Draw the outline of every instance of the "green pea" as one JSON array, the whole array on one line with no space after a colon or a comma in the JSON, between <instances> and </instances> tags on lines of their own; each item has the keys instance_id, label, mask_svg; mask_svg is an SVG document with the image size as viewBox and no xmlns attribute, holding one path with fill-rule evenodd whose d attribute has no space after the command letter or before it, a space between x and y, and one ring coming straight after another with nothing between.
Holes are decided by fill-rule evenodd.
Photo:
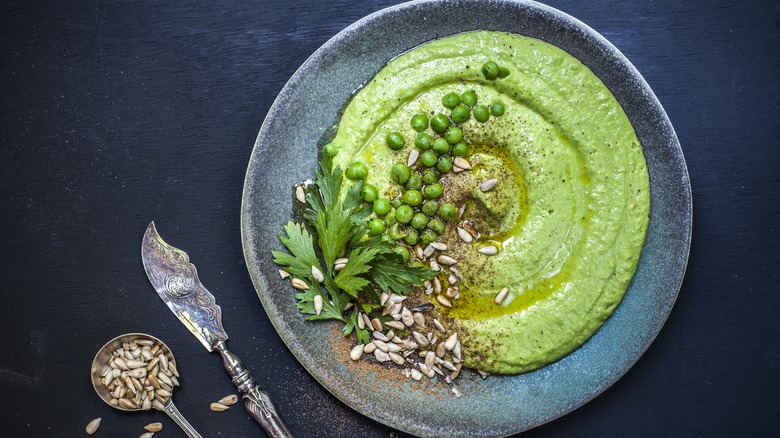
<instances>
[{"instance_id":1,"label":"green pea","mask_svg":"<svg viewBox=\"0 0 780 438\"><path fill-rule=\"evenodd\" d=\"M428 125L429 121L428 117L423 114L417 114L411 118L410 124L413 129L420 132L426 129Z\"/></svg>"},{"instance_id":2,"label":"green pea","mask_svg":"<svg viewBox=\"0 0 780 438\"><path fill-rule=\"evenodd\" d=\"M425 214L417 212L419 213L415 213L411 221L411 225L414 229L418 230L422 230L427 226L428 218Z\"/></svg>"},{"instance_id":3,"label":"green pea","mask_svg":"<svg viewBox=\"0 0 780 438\"><path fill-rule=\"evenodd\" d=\"M422 153L419 158L419 162L426 167L430 167L434 166L437 162L438 158L435 152L431 150L427 150Z\"/></svg>"},{"instance_id":4,"label":"green pea","mask_svg":"<svg viewBox=\"0 0 780 438\"><path fill-rule=\"evenodd\" d=\"M446 115L439 113L434 116L431 120L430 125L432 130L438 133L442 133L446 131L450 124L450 120Z\"/></svg>"},{"instance_id":5,"label":"green pea","mask_svg":"<svg viewBox=\"0 0 780 438\"><path fill-rule=\"evenodd\" d=\"M405 263L408 263L410 259L410 253L408 249L406 247L402 246L396 246L393 250L394 253L401 255Z\"/></svg>"},{"instance_id":6,"label":"green pea","mask_svg":"<svg viewBox=\"0 0 780 438\"><path fill-rule=\"evenodd\" d=\"M454 157L462 157L467 155L469 151L469 149L468 145L465 141L461 141L454 145L453 144L452 150L451 152Z\"/></svg>"},{"instance_id":7,"label":"green pea","mask_svg":"<svg viewBox=\"0 0 780 438\"><path fill-rule=\"evenodd\" d=\"M405 144L405 140L403 136L400 132L394 131L389 133L388 133L385 140L388 147L394 150L399 150L403 148Z\"/></svg>"},{"instance_id":8,"label":"green pea","mask_svg":"<svg viewBox=\"0 0 780 438\"><path fill-rule=\"evenodd\" d=\"M391 169L391 179L395 182L402 185L406 183L409 180L411 172L409 168L405 164L401 163L396 163Z\"/></svg>"},{"instance_id":9,"label":"green pea","mask_svg":"<svg viewBox=\"0 0 780 438\"><path fill-rule=\"evenodd\" d=\"M394 210L391 210L384 218L385 223L387 227L389 227L396 223L397 221L395 217Z\"/></svg>"},{"instance_id":10,"label":"green pea","mask_svg":"<svg viewBox=\"0 0 780 438\"><path fill-rule=\"evenodd\" d=\"M419 133L415 139L415 145L418 149L423 150L427 150L431 147L432 139L430 135L426 133Z\"/></svg>"},{"instance_id":11,"label":"green pea","mask_svg":"<svg viewBox=\"0 0 780 438\"><path fill-rule=\"evenodd\" d=\"M378 191L375 185L369 183L365 183L361 191L363 201L368 203L376 201L378 197Z\"/></svg>"},{"instance_id":12,"label":"green pea","mask_svg":"<svg viewBox=\"0 0 780 438\"><path fill-rule=\"evenodd\" d=\"M409 179L405 185L404 187L408 190L414 189L415 190L420 190L422 187L423 183L421 177L419 173L415 172L416 173L412 173Z\"/></svg>"},{"instance_id":13,"label":"green pea","mask_svg":"<svg viewBox=\"0 0 780 438\"><path fill-rule=\"evenodd\" d=\"M441 217L444 221L448 222L456 218L457 214L457 209L451 204L445 204L440 207L439 213Z\"/></svg>"},{"instance_id":14,"label":"green pea","mask_svg":"<svg viewBox=\"0 0 780 438\"><path fill-rule=\"evenodd\" d=\"M451 109L457 106L461 100L459 95L453 92L449 92L442 97L442 103L445 108Z\"/></svg>"},{"instance_id":15,"label":"green pea","mask_svg":"<svg viewBox=\"0 0 780 438\"><path fill-rule=\"evenodd\" d=\"M403 202L409 206L419 206L422 202L423 197L421 191L414 189L410 190L406 190L403 195Z\"/></svg>"},{"instance_id":16,"label":"green pea","mask_svg":"<svg viewBox=\"0 0 780 438\"><path fill-rule=\"evenodd\" d=\"M423 184L432 184L438 181L439 178L438 173L435 169L431 168L427 168L422 171L421 177Z\"/></svg>"},{"instance_id":17,"label":"green pea","mask_svg":"<svg viewBox=\"0 0 780 438\"><path fill-rule=\"evenodd\" d=\"M432 230L430 229L426 229L420 234L419 239L421 245L426 246L436 240L438 236L439 235Z\"/></svg>"},{"instance_id":18,"label":"green pea","mask_svg":"<svg viewBox=\"0 0 780 438\"><path fill-rule=\"evenodd\" d=\"M510 71L507 67L501 66L499 68L499 72L498 77L501 78L505 78L509 76L510 75Z\"/></svg>"},{"instance_id":19,"label":"green pea","mask_svg":"<svg viewBox=\"0 0 780 438\"><path fill-rule=\"evenodd\" d=\"M403 203L401 196L397 196L399 197L394 198L392 202L392 204L393 208L398 209Z\"/></svg>"},{"instance_id":20,"label":"green pea","mask_svg":"<svg viewBox=\"0 0 780 438\"><path fill-rule=\"evenodd\" d=\"M373 202L373 209L374 213L378 216L384 216L389 212L391 208L390 201L386 198L379 198Z\"/></svg>"},{"instance_id":21,"label":"green pea","mask_svg":"<svg viewBox=\"0 0 780 438\"><path fill-rule=\"evenodd\" d=\"M478 98L477 94L473 91L468 91L464 92L461 96L461 102L466 106L468 107L472 107L477 104Z\"/></svg>"},{"instance_id":22,"label":"green pea","mask_svg":"<svg viewBox=\"0 0 780 438\"><path fill-rule=\"evenodd\" d=\"M421 208L422 212L429 216L434 216L438 212L439 208L439 202L434 199L429 199L423 203Z\"/></svg>"},{"instance_id":23,"label":"green pea","mask_svg":"<svg viewBox=\"0 0 780 438\"><path fill-rule=\"evenodd\" d=\"M435 218L429 221L427 226L429 230L431 230L440 236L444 231L445 226L441 219Z\"/></svg>"},{"instance_id":24,"label":"green pea","mask_svg":"<svg viewBox=\"0 0 780 438\"><path fill-rule=\"evenodd\" d=\"M369 230L369 234L373 236L381 235L385 230L385 225L382 220L378 218L374 218L369 222L368 226Z\"/></svg>"},{"instance_id":25,"label":"green pea","mask_svg":"<svg viewBox=\"0 0 780 438\"><path fill-rule=\"evenodd\" d=\"M388 234L391 239L396 240L402 239L402 238L406 236L406 233L402 224L398 223L395 223L390 229Z\"/></svg>"},{"instance_id":26,"label":"green pea","mask_svg":"<svg viewBox=\"0 0 780 438\"><path fill-rule=\"evenodd\" d=\"M413 218L414 212L412 208L408 205L402 205L395 211L395 216L397 220L400 224L407 224Z\"/></svg>"},{"instance_id":27,"label":"green pea","mask_svg":"<svg viewBox=\"0 0 780 438\"><path fill-rule=\"evenodd\" d=\"M340 147L341 146L335 143L330 143L326 145L325 145L323 149L324 153L331 157L333 157L337 155L339 151Z\"/></svg>"},{"instance_id":28,"label":"green pea","mask_svg":"<svg viewBox=\"0 0 780 438\"><path fill-rule=\"evenodd\" d=\"M450 145L445 138L440 137L435 139L433 144L432 149L437 155L442 155L448 153L450 150Z\"/></svg>"},{"instance_id":29,"label":"green pea","mask_svg":"<svg viewBox=\"0 0 780 438\"><path fill-rule=\"evenodd\" d=\"M460 105L452 109L451 115L452 121L456 123L463 123L467 122L470 118L470 112L469 108L463 105Z\"/></svg>"},{"instance_id":30,"label":"green pea","mask_svg":"<svg viewBox=\"0 0 780 438\"><path fill-rule=\"evenodd\" d=\"M482 72L486 79L491 80L495 79L498 77L500 70L498 64L492 61L487 61L482 67Z\"/></svg>"},{"instance_id":31,"label":"green pea","mask_svg":"<svg viewBox=\"0 0 780 438\"><path fill-rule=\"evenodd\" d=\"M354 162L347 168L346 173L347 178L351 180L361 180L366 178L368 174L368 170L364 163L358 162Z\"/></svg>"},{"instance_id":32,"label":"green pea","mask_svg":"<svg viewBox=\"0 0 780 438\"><path fill-rule=\"evenodd\" d=\"M441 196L443 192L443 188L441 184L437 183L426 186L423 192L426 199L435 199Z\"/></svg>"},{"instance_id":33,"label":"green pea","mask_svg":"<svg viewBox=\"0 0 780 438\"><path fill-rule=\"evenodd\" d=\"M472 111L475 119L479 122L484 123L488 121L490 116L490 112L489 112L488 108L483 105L476 105Z\"/></svg>"},{"instance_id":34,"label":"green pea","mask_svg":"<svg viewBox=\"0 0 780 438\"><path fill-rule=\"evenodd\" d=\"M455 126L451 126L445 133L445 138L448 144L455 144L459 142L463 139L463 130Z\"/></svg>"},{"instance_id":35,"label":"green pea","mask_svg":"<svg viewBox=\"0 0 780 438\"><path fill-rule=\"evenodd\" d=\"M412 228L410 228L406 230L406 236L403 238L404 242L411 246L417 244L419 240L419 235L418 231Z\"/></svg>"},{"instance_id":36,"label":"green pea","mask_svg":"<svg viewBox=\"0 0 780 438\"><path fill-rule=\"evenodd\" d=\"M449 155L445 155L440 157L436 165L436 168L440 173L444 174L452 170L452 166L453 158Z\"/></svg>"},{"instance_id":37,"label":"green pea","mask_svg":"<svg viewBox=\"0 0 780 438\"><path fill-rule=\"evenodd\" d=\"M504 104L500 102L496 102L491 105L490 110L491 114L496 117L499 117L504 114L505 110Z\"/></svg>"}]
</instances>

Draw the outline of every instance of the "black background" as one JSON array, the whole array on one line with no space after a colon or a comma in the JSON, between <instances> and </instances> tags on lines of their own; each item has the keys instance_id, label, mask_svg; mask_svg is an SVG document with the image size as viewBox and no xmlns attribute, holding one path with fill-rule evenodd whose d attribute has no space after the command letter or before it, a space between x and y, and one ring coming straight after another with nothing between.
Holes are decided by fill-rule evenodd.
<instances>
[{"instance_id":1,"label":"black background","mask_svg":"<svg viewBox=\"0 0 780 438\"><path fill-rule=\"evenodd\" d=\"M93 417L104 417L98 436L139 436L150 421L162 421L166 428L156 436L185 436L160 412L128 414L110 409L96 396L87 379L92 356L105 341L124 332L141 331L161 337L173 350L183 374L183 386L175 391L175 403L204 436L263 436L240 405L223 413L212 413L207 405L234 390L218 356L208 354L163 305L147 281L140 260L139 242L147 224L154 219L164 239L189 252L204 282L220 303L232 350L240 354L262 386L273 394L292 431L301 437L387 437L394 431L357 413L330 395L305 372L276 334L256 296L243 259L238 221L244 174L257 132L274 98L294 71L325 41L358 19L396 1L273 1L255 2L119 1L3 1L0 7L0 153L0 297L0 434L7 436L84 436L84 427ZM575 412L531 431L525 436L771 436L780 426L778 355L779 258L780 120L778 113L780 57L780 8L775 1L557 0L547 3L578 18L609 39L638 68L661 101L678 133L691 175L694 203L693 241L687 273L677 303L659 336L639 362L609 390Z\"/></svg>"}]
</instances>

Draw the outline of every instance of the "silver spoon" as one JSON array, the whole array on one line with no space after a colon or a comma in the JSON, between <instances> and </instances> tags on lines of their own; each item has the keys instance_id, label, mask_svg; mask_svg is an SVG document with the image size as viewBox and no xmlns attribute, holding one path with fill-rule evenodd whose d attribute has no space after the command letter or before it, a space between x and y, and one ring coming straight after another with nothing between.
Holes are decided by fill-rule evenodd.
<instances>
[{"instance_id":1,"label":"silver spoon","mask_svg":"<svg viewBox=\"0 0 780 438\"><path fill-rule=\"evenodd\" d=\"M104 383L104 375L114 352L126 343L131 343L140 340L152 341L155 345L159 345L163 355L175 366L175 360L169 348L156 337L142 333L129 333L115 338L105 344L97 353L92 363L90 374L92 385L101 399L114 408L124 411L141 411L143 407L132 407L124 406L112 401L116 399ZM190 438L203 438L182 415L173 403L171 395L162 407L164 412L179 425ZM159 409L162 402L156 405Z\"/></svg>"}]
</instances>

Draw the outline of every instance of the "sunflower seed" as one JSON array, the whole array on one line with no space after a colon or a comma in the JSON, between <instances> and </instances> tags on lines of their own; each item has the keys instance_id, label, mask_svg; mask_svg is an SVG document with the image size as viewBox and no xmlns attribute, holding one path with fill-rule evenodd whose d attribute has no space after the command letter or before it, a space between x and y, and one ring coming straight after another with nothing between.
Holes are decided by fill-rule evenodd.
<instances>
[{"instance_id":1,"label":"sunflower seed","mask_svg":"<svg viewBox=\"0 0 780 438\"><path fill-rule=\"evenodd\" d=\"M324 281L324 275L320 269L315 266L312 266L311 270L312 276L318 283L320 283Z\"/></svg>"},{"instance_id":2,"label":"sunflower seed","mask_svg":"<svg viewBox=\"0 0 780 438\"><path fill-rule=\"evenodd\" d=\"M382 331L383 328L382 323L379 318L373 318L372 320L371 318L371 323L375 330L380 331Z\"/></svg>"},{"instance_id":3,"label":"sunflower seed","mask_svg":"<svg viewBox=\"0 0 780 438\"><path fill-rule=\"evenodd\" d=\"M436 356L433 352L428 352L431 354L427 354L425 357L425 366L429 368L432 368L434 364L434 360Z\"/></svg>"},{"instance_id":4,"label":"sunflower seed","mask_svg":"<svg viewBox=\"0 0 780 438\"><path fill-rule=\"evenodd\" d=\"M150 432L157 432L162 431L163 427L162 423L158 422L154 422L156 423L150 423L145 426L144 425L144 429Z\"/></svg>"},{"instance_id":5,"label":"sunflower seed","mask_svg":"<svg viewBox=\"0 0 780 438\"><path fill-rule=\"evenodd\" d=\"M447 287L446 293L447 297L452 298L454 299L458 297L459 293L459 291L457 287L449 287L448 289Z\"/></svg>"},{"instance_id":6,"label":"sunflower seed","mask_svg":"<svg viewBox=\"0 0 780 438\"><path fill-rule=\"evenodd\" d=\"M296 189L296 199L301 203L306 203L305 194L304 190L302 186L297 186Z\"/></svg>"},{"instance_id":7,"label":"sunflower seed","mask_svg":"<svg viewBox=\"0 0 780 438\"><path fill-rule=\"evenodd\" d=\"M282 279L288 278L290 274L284 270L280 269L278 271Z\"/></svg>"},{"instance_id":8,"label":"sunflower seed","mask_svg":"<svg viewBox=\"0 0 780 438\"><path fill-rule=\"evenodd\" d=\"M454 274L450 274L448 277L448 281L450 284L454 284L458 282L458 277Z\"/></svg>"},{"instance_id":9,"label":"sunflower seed","mask_svg":"<svg viewBox=\"0 0 780 438\"><path fill-rule=\"evenodd\" d=\"M498 181L498 180L494 178L485 181L480 184L480 190L483 192L487 192L493 189Z\"/></svg>"},{"instance_id":10,"label":"sunflower seed","mask_svg":"<svg viewBox=\"0 0 780 438\"><path fill-rule=\"evenodd\" d=\"M414 166L414 165L417 161L420 155L418 150L416 149L412 149L409 154L407 161L407 166L410 167Z\"/></svg>"},{"instance_id":11,"label":"sunflower seed","mask_svg":"<svg viewBox=\"0 0 780 438\"><path fill-rule=\"evenodd\" d=\"M414 322L415 322L418 326L423 327L425 326L425 317L422 313L418 312L414 312L413 317Z\"/></svg>"},{"instance_id":12,"label":"sunflower seed","mask_svg":"<svg viewBox=\"0 0 780 438\"><path fill-rule=\"evenodd\" d=\"M423 256L426 258L430 257L436 250L431 244L430 244L426 246L423 252Z\"/></svg>"},{"instance_id":13,"label":"sunflower seed","mask_svg":"<svg viewBox=\"0 0 780 438\"><path fill-rule=\"evenodd\" d=\"M446 350L451 351L452 351L456 344L458 340L457 337L457 333L454 333L445 341L444 345Z\"/></svg>"},{"instance_id":14,"label":"sunflower seed","mask_svg":"<svg viewBox=\"0 0 780 438\"><path fill-rule=\"evenodd\" d=\"M118 399L118 405L127 409L133 409L137 408L136 404L128 398L122 397Z\"/></svg>"},{"instance_id":15,"label":"sunflower seed","mask_svg":"<svg viewBox=\"0 0 780 438\"><path fill-rule=\"evenodd\" d=\"M477 231L472 225L468 223L464 223L463 226L464 229L475 238L479 238L479 234Z\"/></svg>"},{"instance_id":16,"label":"sunflower seed","mask_svg":"<svg viewBox=\"0 0 780 438\"><path fill-rule=\"evenodd\" d=\"M427 367L424 363L418 363L420 370L423 374L429 378L433 378L435 374L435 372L431 369Z\"/></svg>"},{"instance_id":17,"label":"sunflower seed","mask_svg":"<svg viewBox=\"0 0 780 438\"><path fill-rule=\"evenodd\" d=\"M413 337L415 342L421 347L426 347L429 343L428 339L423 335L417 331L413 331L412 334Z\"/></svg>"},{"instance_id":18,"label":"sunflower seed","mask_svg":"<svg viewBox=\"0 0 780 438\"><path fill-rule=\"evenodd\" d=\"M210 404L210 409L213 411L217 412L221 412L225 411L229 409L229 407L223 404L216 402Z\"/></svg>"},{"instance_id":19,"label":"sunflower seed","mask_svg":"<svg viewBox=\"0 0 780 438\"><path fill-rule=\"evenodd\" d=\"M438 294L441 293L442 289L441 281L437 278L439 277L434 277L433 282L433 286L434 292Z\"/></svg>"},{"instance_id":20,"label":"sunflower seed","mask_svg":"<svg viewBox=\"0 0 780 438\"><path fill-rule=\"evenodd\" d=\"M443 251L447 250L447 245L443 243L439 242L432 242L430 245L439 251Z\"/></svg>"},{"instance_id":21,"label":"sunflower seed","mask_svg":"<svg viewBox=\"0 0 780 438\"><path fill-rule=\"evenodd\" d=\"M173 386L173 384L169 377L164 373L158 373L157 377L158 377L159 380L165 383L170 386Z\"/></svg>"},{"instance_id":22,"label":"sunflower seed","mask_svg":"<svg viewBox=\"0 0 780 438\"><path fill-rule=\"evenodd\" d=\"M152 407L160 411L165 411L165 407L163 403L161 402L156 398L153 400L152 401Z\"/></svg>"},{"instance_id":23,"label":"sunflower seed","mask_svg":"<svg viewBox=\"0 0 780 438\"><path fill-rule=\"evenodd\" d=\"M398 365L402 365L405 363L405 359L400 355L394 352L389 352L388 355L390 359L391 360Z\"/></svg>"},{"instance_id":24,"label":"sunflower seed","mask_svg":"<svg viewBox=\"0 0 780 438\"><path fill-rule=\"evenodd\" d=\"M462 360L462 351L461 342L458 340L455 344L454 348L452 350L454 357L459 360Z\"/></svg>"},{"instance_id":25,"label":"sunflower seed","mask_svg":"<svg viewBox=\"0 0 780 438\"><path fill-rule=\"evenodd\" d=\"M442 295L437 295L436 298L437 301L442 305L451 309L452 305L451 301L444 296Z\"/></svg>"},{"instance_id":26,"label":"sunflower seed","mask_svg":"<svg viewBox=\"0 0 780 438\"><path fill-rule=\"evenodd\" d=\"M310 288L309 287L305 281L298 278L293 278L291 281L291 285L295 288L301 290L307 290Z\"/></svg>"},{"instance_id":27,"label":"sunflower seed","mask_svg":"<svg viewBox=\"0 0 780 438\"><path fill-rule=\"evenodd\" d=\"M412 308L412 311L417 312L428 312L432 310L434 306L430 303L423 303L418 305L417 305Z\"/></svg>"},{"instance_id":28,"label":"sunflower seed","mask_svg":"<svg viewBox=\"0 0 780 438\"><path fill-rule=\"evenodd\" d=\"M472 168L471 164L468 161L461 157L456 157L453 161L453 166L456 166L464 170L471 170Z\"/></svg>"},{"instance_id":29,"label":"sunflower seed","mask_svg":"<svg viewBox=\"0 0 780 438\"><path fill-rule=\"evenodd\" d=\"M506 298L508 293L509 288L508 287L504 287L496 296L494 300L495 303L501 305Z\"/></svg>"},{"instance_id":30,"label":"sunflower seed","mask_svg":"<svg viewBox=\"0 0 780 438\"><path fill-rule=\"evenodd\" d=\"M348 258L339 258L334 261L334 270L338 271L343 269L346 265L348 262Z\"/></svg>"},{"instance_id":31,"label":"sunflower seed","mask_svg":"<svg viewBox=\"0 0 780 438\"><path fill-rule=\"evenodd\" d=\"M378 350L382 350L381 351L386 353L389 349L387 343L384 342L377 339L376 338L373 342Z\"/></svg>"},{"instance_id":32,"label":"sunflower seed","mask_svg":"<svg viewBox=\"0 0 780 438\"><path fill-rule=\"evenodd\" d=\"M147 432L140 435L139 438L153 438L154 433L152 432Z\"/></svg>"},{"instance_id":33,"label":"sunflower seed","mask_svg":"<svg viewBox=\"0 0 780 438\"><path fill-rule=\"evenodd\" d=\"M405 307L403 307L402 314L402 320L404 324L408 327L411 327L414 323L414 317L409 309Z\"/></svg>"},{"instance_id":34,"label":"sunflower seed","mask_svg":"<svg viewBox=\"0 0 780 438\"><path fill-rule=\"evenodd\" d=\"M385 335L388 340L391 341L395 338L395 334L393 330L389 330Z\"/></svg>"},{"instance_id":35,"label":"sunflower seed","mask_svg":"<svg viewBox=\"0 0 780 438\"><path fill-rule=\"evenodd\" d=\"M399 321L390 321L386 323L387 326L393 329L399 330L403 330L405 329L405 325L403 322Z\"/></svg>"},{"instance_id":36,"label":"sunflower seed","mask_svg":"<svg viewBox=\"0 0 780 438\"><path fill-rule=\"evenodd\" d=\"M324 305L322 296L318 294L314 296L313 301L315 312L318 315L320 315L323 309L323 305Z\"/></svg>"},{"instance_id":37,"label":"sunflower seed","mask_svg":"<svg viewBox=\"0 0 780 438\"><path fill-rule=\"evenodd\" d=\"M416 245L418 246L415 246L415 253L416 257L420 260L422 260L426 257L424 254L424 250L420 245Z\"/></svg>"},{"instance_id":38,"label":"sunflower seed","mask_svg":"<svg viewBox=\"0 0 780 438\"><path fill-rule=\"evenodd\" d=\"M359 329L361 330L365 329L365 320L363 319L362 314L357 316L357 324Z\"/></svg>"},{"instance_id":39,"label":"sunflower seed","mask_svg":"<svg viewBox=\"0 0 780 438\"><path fill-rule=\"evenodd\" d=\"M445 255L440 255L437 259L438 263L449 266L457 263L457 261L453 258L449 256Z\"/></svg>"},{"instance_id":40,"label":"sunflower seed","mask_svg":"<svg viewBox=\"0 0 780 438\"><path fill-rule=\"evenodd\" d=\"M496 246L492 245L488 245L478 249L478 253L479 252L486 255L494 255L498 253L498 249Z\"/></svg>"},{"instance_id":41,"label":"sunflower seed","mask_svg":"<svg viewBox=\"0 0 780 438\"><path fill-rule=\"evenodd\" d=\"M376 345L372 342L370 342L364 346L363 351L364 353L369 354L373 353L376 349Z\"/></svg>"},{"instance_id":42,"label":"sunflower seed","mask_svg":"<svg viewBox=\"0 0 780 438\"><path fill-rule=\"evenodd\" d=\"M467 243L471 243L473 239L473 238L467 231L460 227L456 227L456 231L460 239Z\"/></svg>"},{"instance_id":43,"label":"sunflower seed","mask_svg":"<svg viewBox=\"0 0 780 438\"><path fill-rule=\"evenodd\" d=\"M459 280L463 280L463 276L461 272L456 268L453 266L452 265L449 269Z\"/></svg>"},{"instance_id":44,"label":"sunflower seed","mask_svg":"<svg viewBox=\"0 0 780 438\"><path fill-rule=\"evenodd\" d=\"M487 377L491 374L489 373L481 370L477 370L477 373L481 376L483 380L488 378Z\"/></svg>"},{"instance_id":45,"label":"sunflower seed","mask_svg":"<svg viewBox=\"0 0 780 438\"><path fill-rule=\"evenodd\" d=\"M417 381L420 381L422 378L422 373L416 369L411 369L410 374L413 379Z\"/></svg>"},{"instance_id":46,"label":"sunflower seed","mask_svg":"<svg viewBox=\"0 0 780 438\"><path fill-rule=\"evenodd\" d=\"M376 359L380 362L386 362L386 361L390 360L390 356L385 352L379 349L378 349L374 351L374 355Z\"/></svg>"},{"instance_id":47,"label":"sunflower seed","mask_svg":"<svg viewBox=\"0 0 780 438\"><path fill-rule=\"evenodd\" d=\"M441 358L445 355L446 351L445 346L444 348L444 343L439 343L436 347L436 351L435 353L437 357Z\"/></svg>"},{"instance_id":48,"label":"sunflower seed","mask_svg":"<svg viewBox=\"0 0 780 438\"><path fill-rule=\"evenodd\" d=\"M441 267L440 266L437 262L436 260L431 260L430 263L430 268L435 271L441 271Z\"/></svg>"},{"instance_id":49,"label":"sunflower seed","mask_svg":"<svg viewBox=\"0 0 780 438\"><path fill-rule=\"evenodd\" d=\"M373 327L373 324L369 316L365 313L363 313L362 316L366 327Z\"/></svg>"},{"instance_id":50,"label":"sunflower seed","mask_svg":"<svg viewBox=\"0 0 780 438\"><path fill-rule=\"evenodd\" d=\"M359 343L353 347L350 353L350 359L354 361L358 361L361 357L364 351L364 345Z\"/></svg>"},{"instance_id":51,"label":"sunflower seed","mask_svg":"<svg viewBox=\"0 0 780 438\"><path fill-rule=\"evenodd\" d=\"M451 391L452 391L456 398L457 397L461 397L461 392L457 387L453 386Z\"/></svg>"},{"instance_id":52,"label":"sunflower seed","mask_svg":"<svg viewBox=\"0 0 780 438\"><path fill-rule=\"evenodd\" d=\"M439 319L434 318L433 321L434 325L441 333L445 333L445 327L437 320Z\"/></svg>"},{"instance_id":53,"label":"sunflower seed","mask_svg":"<svg viewBox=\"0 0 780 438\"><path fill-rule=\"evenodd\" d=\"M102 419L103 418L96 418L91 421L88 424L85 429L87 434L92 435L97 431L101 423Z\"/></svg>"}]
</instances>

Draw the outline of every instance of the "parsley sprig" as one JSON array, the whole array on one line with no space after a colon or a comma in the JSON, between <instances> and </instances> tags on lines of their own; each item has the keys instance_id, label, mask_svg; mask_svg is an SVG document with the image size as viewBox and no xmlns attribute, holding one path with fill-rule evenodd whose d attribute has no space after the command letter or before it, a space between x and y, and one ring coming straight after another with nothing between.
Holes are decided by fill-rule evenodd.
<instances>
[{"instance_id":1,"label":"parsley sprig","mask_svg":"<svg viewBox=\"0 0 780 438\"><path fill-rule=\"evenodd\" d=\"M311 288L295 294L296 304L301 313L308 315L307 320L335 319L346 323L342 333L346 336L355 331L359 341L366 344L370 340L368 328L359 330L358 321L360 310L385 322L391 318L383 314L378 291L404 294L409 292L413 285L420 285L436 273L423 266L411 266L404 262L403 257L393 251L397 244L377 236L369 236L366 218L372 214L372 204L363 202L361 193L363 180L351 185L342 199L340 193L343 181L343 173L339 166L333 166L332 158L328 154L324 154L315 173L315 183L310 187L306 196L307 204L312 208L303 212L303 224L289 220L280 239L289 252L273 251L274 261L292 275L307 280ZM314 306L314 298L317 294L323 297L323 310L317 315ZM341 257L348 257L346 265L339 271L333 269L335 260ZM316 267L325 277L321 284L312 275L312 267ZM351 315L344 317L349 302L353 304Z\"/></svg>"}]
</instances>

